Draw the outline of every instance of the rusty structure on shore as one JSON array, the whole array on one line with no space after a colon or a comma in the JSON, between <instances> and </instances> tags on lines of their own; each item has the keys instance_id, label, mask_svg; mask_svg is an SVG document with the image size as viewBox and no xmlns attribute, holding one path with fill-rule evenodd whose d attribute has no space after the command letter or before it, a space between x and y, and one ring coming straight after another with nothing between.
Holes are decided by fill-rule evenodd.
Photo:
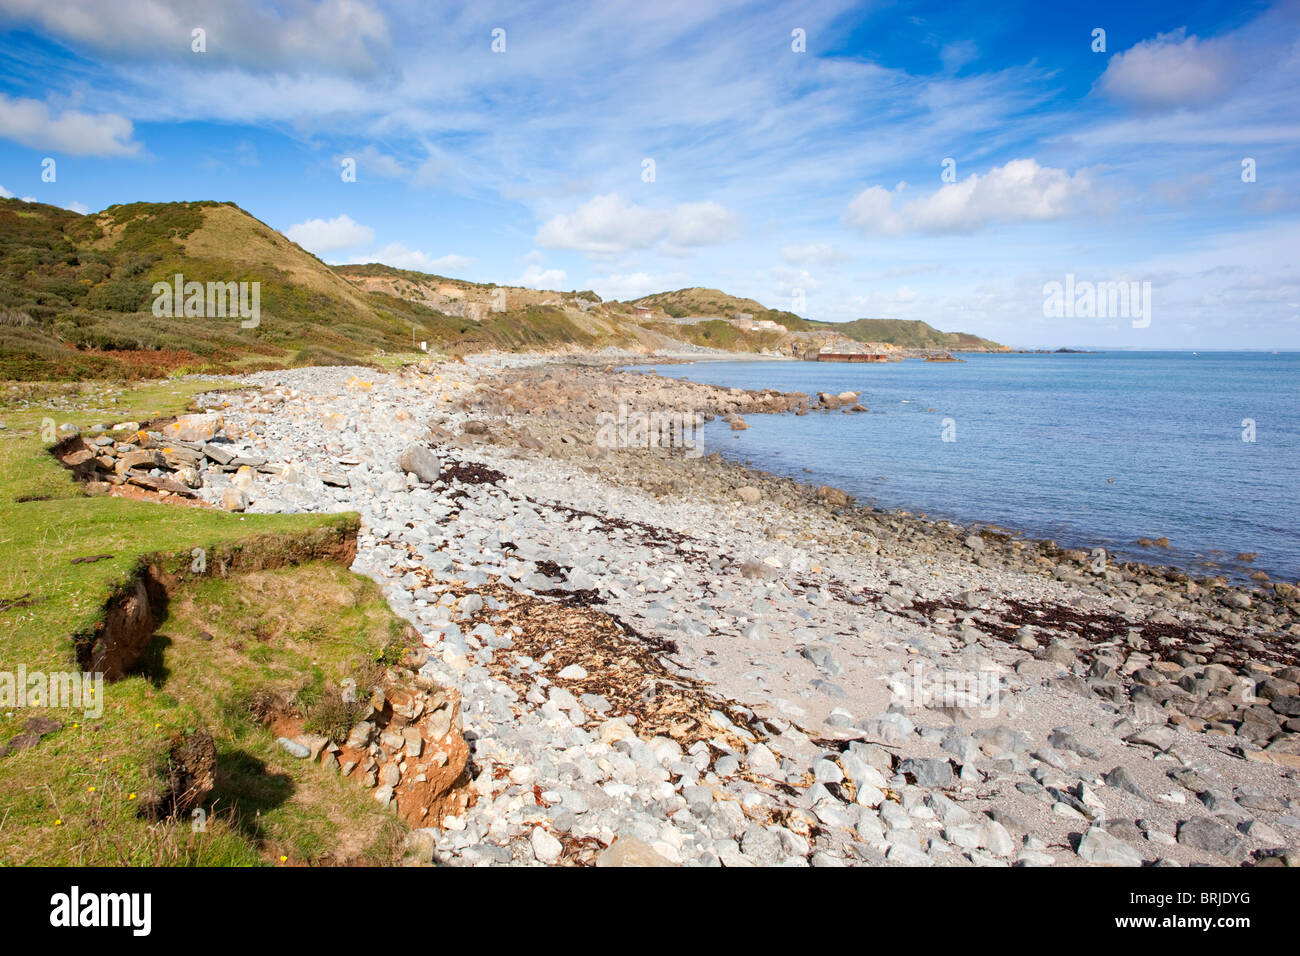
<instances>
[{"instance_id":1,"label":"rusty structure on shore","mask_svg":"<svg viewBox=\"0 0 1300 956\"><path fill-rule=\"evenodd\" d=\"M863 362L887 362L890 358L884 353L860 351L818 351L810 350L804 354L803 359L809 361L865 363Z\"/></svg>"}]
</instances>

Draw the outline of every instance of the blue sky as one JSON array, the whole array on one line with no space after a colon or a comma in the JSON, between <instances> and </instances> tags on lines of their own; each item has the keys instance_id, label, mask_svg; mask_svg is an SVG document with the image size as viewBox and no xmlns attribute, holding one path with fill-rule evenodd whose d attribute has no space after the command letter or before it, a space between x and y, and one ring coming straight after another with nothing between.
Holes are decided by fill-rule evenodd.
<instances>
[{"instance_id":1,"label":"blue sky","mask_svg":"<svg viewBox=\"0 0 1300 956\"><path fill-rule=\"evenodd\" d=\"M732 2L465 3L274 0L58 0L0 0L0 191L85 211L137 200L230 199L331 263L376 261L484 282L585 290L620 299L691 285L713 286L819 319L914 318L1021 346L1300 348L1300 2L1147 4ZM1151 283L1150 321L1044 316L1044 284L1076 281ZM41 180L45 158L55 159L55 181ZM344 160L356 161L356 182L342 178ZM204 30L205 52L192 50L194 29ZM1096 28L1105 29L1105 51L1093 51ZM494 30L504 30L504 50L493 51Z\"/></svg>"}]
</instances>

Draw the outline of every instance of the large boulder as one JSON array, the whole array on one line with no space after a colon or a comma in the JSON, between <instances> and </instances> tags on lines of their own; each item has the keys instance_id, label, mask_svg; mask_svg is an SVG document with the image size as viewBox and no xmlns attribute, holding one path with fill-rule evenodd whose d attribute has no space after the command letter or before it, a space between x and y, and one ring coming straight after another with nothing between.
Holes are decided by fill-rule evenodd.
<instances>
[{"instance_id":1,"label":"large boulder","mask_svg":"<svg viewBox=\"0 0 1300 956\"><path fill-rule=\"evenodd\" d=\"M162 426L161 431L164 437L183 441L200 442L210 441L222 431L224 424L222 416L216 413L206 413L181 416L175 421Z\"/></svg>"},{"instance_id":2,"label":"large boulder","mask_svg":"<svg viewBox=\"0 0 1300 956\"><path fill-rule=\"evenodd\" d=\"M417 444L411 444L400 455L397 463L399 468L405 473L413 474L422 481L428 483L434 483L440 479L441 465L436 455L427 447Z\"/></svg>"}]
</instances>

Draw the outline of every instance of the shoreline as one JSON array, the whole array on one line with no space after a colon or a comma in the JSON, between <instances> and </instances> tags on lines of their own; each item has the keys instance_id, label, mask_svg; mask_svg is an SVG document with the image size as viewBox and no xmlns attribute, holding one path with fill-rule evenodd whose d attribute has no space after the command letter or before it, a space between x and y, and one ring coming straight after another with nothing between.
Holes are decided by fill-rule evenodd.
<instances>
[{"instance_id":1,"label":"shoreline","mask_svg":"<svg viewBox=\"0 0 1300 956\"><path fill-rule=\"evenodd\" d=\"M1231 550L1224 548L1210 549L1177 560L1173 554L1169 563L1161 563L1151 551L1164 547L1158 543L1162 539L1157 533L1121 545L1115 535L1067 529L1057 532L1043 531L1013 520L991 521L977 515L961 515L921 509L906 503L886 504L870 495L853 495L862 505L903 518L932 523L946 523L962 526L974 531L985 528L1014 535L1038 543L1062 544L1064 550L1085 550L1090 554L1101 548L1118 564L1142 566L1157 574L1182 573L1205 584L1220 578L1248 588L1262 582L1251 575L1262 571L1267 576L1266 586L1274 581L1300 586L1300 569L1283 569L1264 567L1245 561L1235 561L1232 555L1253 553L1252 543ZM739 453L722 450L721 454L727 459L761 474L784 478L799 483L799 478L755 466L745 466L737 459ZM653 365L666 363L635 363L643 369L642 374L653 374ZM1097 543L1104 537L1116 538L1115 542L1105 544ZM722 389L730 387L700 381ZM691 361L675 362L670 364L696 364ZM813 469L804 468L810 477L815 473ZM1260 352L1264 350L1233 350L1245 352ZM697 363L705 366L713 359Z\"/></svg>"},{"instance_id":2,"label":"shoreline","mask_svg":"<svg viewBox=\"0 0 1300 956\"><path fill-rule=\"evenodd\" d=\"M363 515L354 570L374 578L431 651L427 675L460 691L475 774L473 806L430 830L438 861L459 865L556 861L544 831L606 846L617 840L662 865L1048 865L1226 862L1300 865L1300 603L1293 594L1211 586L1122 565L1093 576L1084 553L1050 550L987 529L978 535L855 507L835 488L812 488L713 458L602 448L595 440L594 417L625 394L652 408L711 407L720 418L795 401L782 393L646 382L643 376L584 366L426 364L389 374L357 369L303 369L249 376L250 389L216 392L231 444L287 466L249 477L248 511L357 510ZM401 474L393 462L413 444L430 448L442 467L421 477ZM233 478L213 470L198 494L221 502Z\"/></svg>"},{"instance_id":3,"label":"shoreline","mask_svg":"<svg viewBox=\"0 0 1300 956\"><path fill-rule=\"evenodd\" d=\"M1215 580L1221 578L1228 584L1249 588L1259 586L1250 579L1249 571L1261 570L1244 564L1236 568L1220 567L1213 569L1200 565L1161 564L1155 561L1132 557L1136 544L1123 549L1096 544L1096 538L1086 542L1082 536L1051 538L1029 528L952 515L937 514L901 506L883 506L869 499L850 495L856 507L904 521L914 521L923 526L946 525L976 533L985 529L1041 546L1067 551L1085 551L1091 556L1098 548L1105 548L1108 561L1116 566L1165 578L1181 574L1201 584L1212 585ZM799 485L807 484L791 476L765 470L756 465L747 465L724 452L718 452L730 463L762 479L770 478ZM1270 576L1270 582L1293 583L1288 578Z\"/></svg>"}]
</instances>

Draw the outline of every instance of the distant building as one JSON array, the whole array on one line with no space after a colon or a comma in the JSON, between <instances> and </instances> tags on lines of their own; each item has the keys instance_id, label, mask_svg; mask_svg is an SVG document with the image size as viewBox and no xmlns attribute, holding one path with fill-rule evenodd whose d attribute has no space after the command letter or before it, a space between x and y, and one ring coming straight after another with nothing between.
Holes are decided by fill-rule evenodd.
<instances>
[{"instance_id":1,"label":"distant building","mask_svg":"<svg viewBox=\"0 0 1300 956\"><path fill-rule=\"evenodd\" d=\"M870 352L854 344L838 344L825 346L815 353L810 352L805 354L805 359L826 362L848 362L855 363L888 362L888 356L884 353Z\"/></svg>"}]
</instances>

